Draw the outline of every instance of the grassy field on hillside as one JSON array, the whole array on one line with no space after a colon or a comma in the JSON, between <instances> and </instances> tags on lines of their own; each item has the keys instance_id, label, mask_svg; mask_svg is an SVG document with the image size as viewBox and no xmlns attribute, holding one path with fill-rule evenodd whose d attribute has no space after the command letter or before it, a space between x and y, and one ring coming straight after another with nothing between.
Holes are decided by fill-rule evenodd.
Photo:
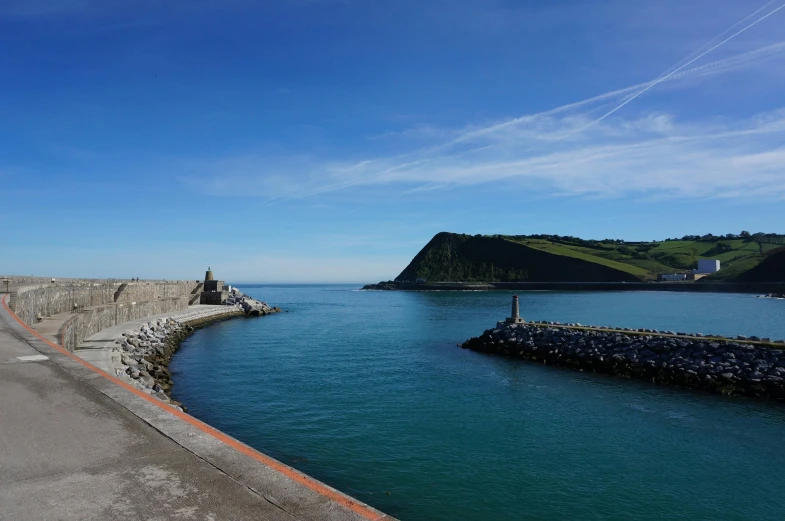
<instances>
[{"instance_id":1,"label":"grassy field on hillside","mask_svg":"<svg viewBox=\"0 0 785 521\"><path fill-rule=\"evenodd\" d=\"M578 248L572 248L565 245L548 241L547 240L513 240L513 242L517 242L538 250L558 255L567 256L603 265L629 273L638 277L647 277L649 273L646 269L628 263L620 262L604 257L585 252Z\"/></svg>"},{"instance_id":2,"label":"grassy field on hillside","mask_svg":"<svg viewBox=\"0 0 785 521\"><path fill-rule=\"evenodd\" d=\"M749 237L735 237L697 238L689 240L672 240L652 242L628 242L611 240L593 241L570 237L548 236L503 236L505 239L553 254L571 257L599 264L629 273L643 280L656 279L658 273L687 273L697 268L698 259L718 259L721 264L720 272L711 276L711 280L731 279L759 264L765 257L765 253L773 249L782 247L785 242L785 236L757 234Z\"/></svg>"},{"instance_id":3,"label":"grassy field on hillside","mask_svg":"<svg viewBox=\"0 0 785 521\"><path fill-rule=\"evenodd\" d=\"M771 259L779 251L785 251L785 235L742 232L738 234L694 236L650 242L629 242L611 239L599 240L587 240L575 237L552 235L472 235L442 232L434 236L395 280L407 280L497 282L520 281L567 281L628 282L656 280L659 274L692 273L698 266L699 260L720 260L721 270L703 279L708 282L737 280L767 259L768 265L748 277L771 277L777 275L782 256Z\"/></svg>"}]
</instances>

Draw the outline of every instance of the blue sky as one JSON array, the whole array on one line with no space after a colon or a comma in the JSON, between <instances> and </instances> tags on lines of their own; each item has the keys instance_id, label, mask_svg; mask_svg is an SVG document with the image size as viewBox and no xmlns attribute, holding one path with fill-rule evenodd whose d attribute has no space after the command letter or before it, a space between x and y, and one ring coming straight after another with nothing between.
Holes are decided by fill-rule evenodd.
<instances>
[{"instance_id":1,"label":"blue sky","mask_svg":"<svg viewBox=\"0 0 785 521\"><path fill-rule=\"evenodd\" d=\"M196 278L211 264L218 276L237 282L369 282L395 277L430 238L441 230L468 233L542 233L636 240L746 230L785 233L785 1L715 0L478 0L422 1L322 0L152 2L124 0L2 0L0 10L0 273L66 276Z\"/></svg>"}]
</instances>

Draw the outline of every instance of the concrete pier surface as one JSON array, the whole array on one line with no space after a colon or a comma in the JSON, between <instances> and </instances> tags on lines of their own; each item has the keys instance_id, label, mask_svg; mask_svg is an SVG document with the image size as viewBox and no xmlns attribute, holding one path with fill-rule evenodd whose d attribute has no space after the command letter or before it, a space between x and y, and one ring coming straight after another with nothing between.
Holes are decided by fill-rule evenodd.
<instances>
[{"instance_id":1,"label":"concrete pier surface","mask_svg":"<svg viewBox=\"0 0 785 521\"><path fill-rule=\"evenodd\" d=\"M240 520L390 520L394 519L307 476L251 448L192 417L145 394L70 353L27 326L10 311L5 294L0 301L0 520L154 520L175 519L207 521Z\"/></svg>"}]
</instances>

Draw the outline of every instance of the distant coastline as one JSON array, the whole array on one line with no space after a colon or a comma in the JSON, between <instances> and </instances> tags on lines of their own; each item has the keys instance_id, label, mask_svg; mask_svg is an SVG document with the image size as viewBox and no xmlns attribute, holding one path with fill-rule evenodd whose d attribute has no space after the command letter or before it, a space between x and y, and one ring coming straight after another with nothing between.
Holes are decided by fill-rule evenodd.
<instances>
[{"instance_id":1,"label":"distant coastline","mask_svg":"<svg viewBox=\"0 0 785 521\"><path fill-rule=\"evenodd\" d=\"M366 289L452 290L535 289L610 290L654 290L649 284L659 281L655 288L667 291L718 291L782 293L782 285L771 286L767 283L785 283L785 235L741 233L722 236L694 236L643 243L608 239L600 241L550 235L471 235L442 232L433 237L390 284L383 282ZM677 286L660 284L664 282L684 283ZM505 281L505 285L491 281Z\"/></svg>"},{"instance_id":2,"label":"distant coastline","mask_svg":"<svg viewBox=\"0 0 785 521\"><path fill-rule=\"evenodd\" d=\"M745 293L765 295L785 293L785 282L727 282L723 283L685 282L493 282L483 283L443 282L430 282L420 283L387 281L363 286L362 290L391 291L501 291L505 290L532 291L669 291L692 292Z\"/></svg>"}]
</instances>

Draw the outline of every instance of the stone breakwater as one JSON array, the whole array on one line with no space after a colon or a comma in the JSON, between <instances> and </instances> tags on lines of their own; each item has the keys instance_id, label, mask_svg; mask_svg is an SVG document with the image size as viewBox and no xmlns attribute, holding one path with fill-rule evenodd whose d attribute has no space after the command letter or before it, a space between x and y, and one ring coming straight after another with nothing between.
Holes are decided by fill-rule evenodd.
<instances>
[{"instance_id":1,"label":"stone breakwater","mask_svg":"<svg viewBox=\"0 0 785 521\"><path fill-rule=\"evenodd\" d=\"M236 306L244 312L248 316L262 316L282 311L277 307L272 307L264 302L258 301L244 294L236 288L233 288L229 293L226 303L227 306Z\"/></svg>"},{"instance_id":2,"label":"stone breakwater","mask_svg":"<svg viewBox=\"0 0 785 521\"><path fill-rule=\"evenodd\" d=\"M617 376L710 391L730 395L742 395L785 401L785 342L755 337L724 338L644 329L616 329L575 324L563 325L554 322L513 324L499 322L495 329L486 330L481 336L469 339L461 347L483 353L513 357L540 363Z\"/></svg>"},{"instance_id":3,"label":"stone breakwater","mask_svg":"<svg viewBox=\"0 0 785 521\"><path fill-rule=\"evenodd\" d=\"M114 341L117 346L112 350L119 355L119 362L114 369L116 376L137 388L181 410L186 410L181 403L171 399L171 393L173 382L168 366L175 352L179 349L181 342L197 329L219 321L242 316L260 316L280 312L279 307L273 307L245 296L238 292L242 296L235 302L228 302L226 306L216 306L212 309L180 313L175 317L158 318L121 335Z\"/></svg>"}]
</instances>

